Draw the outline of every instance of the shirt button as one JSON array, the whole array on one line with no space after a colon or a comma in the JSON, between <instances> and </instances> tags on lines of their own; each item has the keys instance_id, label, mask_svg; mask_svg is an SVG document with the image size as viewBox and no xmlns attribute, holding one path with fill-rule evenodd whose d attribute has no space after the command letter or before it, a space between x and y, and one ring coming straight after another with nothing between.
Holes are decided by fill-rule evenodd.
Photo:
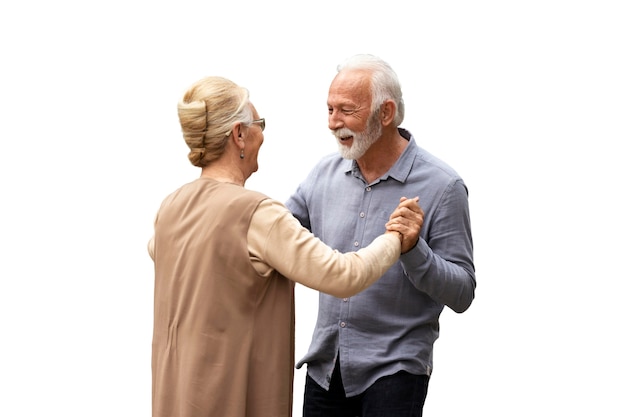
<instances>
[{"instance_id":1,"label":"shirt button","mask_svg":"<svg viewBox=\"0 0 626 417\"><path fill-rule=\"evenodd\" d=\"M357 241L355 241L354 244L355 247L358 247L359 246L359 242Z\"/></svg>"},{"instance_id":2,"label":"shirt button","mask_svg":"<svg viewBox=\"0 0 626 417\"><path fill-rule=\"evenodd\" d=\"M362 212L358 215L362 218L366 217L365 216L365 213Z\"/></svg>"},{"instance_id":3,"label":"shirt button","mask_svg":"<svg viewBox=\"0 0 626 417\"><path fill-rule=\"evenodd\" d=\"M346 302L348 301L348 298L343 298L343 301Z\"/></svg>"},{"instance_id":4,"label":"shirt button","mask_svg":"<svg viewBox=\"0 0 626 417\"><path fill-rule=\"evenodd\" d=\"M331 381L331 376L329 375L326 376L326 381L330 383Z\"/></svg>"},{"instance_id":5,"label":"shirt button","mask_svg":"<svg viewBox=\"0 0 626 417\"><path fill-rule=\"evenodd\" d=\"M367 192L371 191L371 187L369 185L367 188L366 186L366 191L369 191Z\"/></svg>"},{"instance_id":6,"label":"shirt button","mask_svg":"<svg viewBox=\"0 0 626 417\"><path fill-rule=\"evenodd\" d=\"M340 325L340 327L345 328L346 327L346 323L345 322L341 322Z\"/></svg>"}]
</instances>

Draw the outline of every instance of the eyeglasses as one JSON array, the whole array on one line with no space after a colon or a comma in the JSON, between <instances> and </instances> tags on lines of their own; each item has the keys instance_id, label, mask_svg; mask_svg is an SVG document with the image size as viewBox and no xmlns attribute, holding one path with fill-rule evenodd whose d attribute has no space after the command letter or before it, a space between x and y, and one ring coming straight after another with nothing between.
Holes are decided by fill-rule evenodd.
<instances>
[{"instance_id":1,"label":"eyeglasses","mask_svg":"<svg viewBox=\"0 0 626 417\"><path fill-rule=\"evenodd\" d=\"M263 118L259 118L261 119L253 120L252 123L260 124L261 131L264 131L265 127L265 119Z\"/></svg>"},{"instance_id":2,"label":"eyeglasses","mask_svg":"<svg viewBox=\"0 0 626 417\"><path fill-rule=\"evenodd\" d=\"M261 131L264 131L265 127L265 119L263 118L259 118L261 119L258 119L251 121L251 124L259 124ZM232 132L232 130L229 130L226 134L225 136L228 137Z\"/></svg>"}]
</instances>

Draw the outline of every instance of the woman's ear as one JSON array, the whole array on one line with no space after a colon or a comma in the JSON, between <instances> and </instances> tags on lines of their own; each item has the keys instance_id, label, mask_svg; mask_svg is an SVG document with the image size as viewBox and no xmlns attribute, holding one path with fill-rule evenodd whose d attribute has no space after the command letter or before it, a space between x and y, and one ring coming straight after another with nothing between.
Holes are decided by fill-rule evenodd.
<instances>
[{"instance_id":1,"label":"woman's ear","mask_svg":"<svg viewBox=\"0 0 626 417\"><path fill-rule=\"evenodd\" d=\"M242 124L239 122L238 122L233 125L232 133L234 138L238 138L242 136Z\"/></svg>"},{"instance_id":2,"label":"woman's ear","mask_svg":"<svg viewBox=\"0 0 626 417\"><path fill-rule=\"evenodd\" d=\"M246 131L245 132L245 127L242 123L238 122L233 125L232 134L232 139L235 145L239 148L243 148L245 135Z\"/></svg>"},{"instance_id":3,"label":"woman's ear","mask_svg":"<svg viewBox=\"0 0 626 417\"><path fill-rule=\"evenodd\" d=\"M243 124L239 122L238 122L233 125L232 135L233 133L233 140L234 138L236 142L242 142L245 138L247 131L247 127Z\"/></svg>"}]
</instances>

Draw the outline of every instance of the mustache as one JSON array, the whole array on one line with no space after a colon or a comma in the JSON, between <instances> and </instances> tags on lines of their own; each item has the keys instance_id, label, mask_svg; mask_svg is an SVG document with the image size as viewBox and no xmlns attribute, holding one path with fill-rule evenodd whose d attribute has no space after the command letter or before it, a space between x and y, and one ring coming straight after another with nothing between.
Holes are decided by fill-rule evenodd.
<instances>
[{"instance_id":1,"label":"mustache","mask_svg":"<svg viewBox=\"0 0 626 417\"><path fill-rule=\"evenodd\" d=\"M332 134L338 139L340 139L343 137L356 136L356 134L351 130L347 128L343 127L344 128L334 129L330 129Z\"/></svg>"}]
</instances>

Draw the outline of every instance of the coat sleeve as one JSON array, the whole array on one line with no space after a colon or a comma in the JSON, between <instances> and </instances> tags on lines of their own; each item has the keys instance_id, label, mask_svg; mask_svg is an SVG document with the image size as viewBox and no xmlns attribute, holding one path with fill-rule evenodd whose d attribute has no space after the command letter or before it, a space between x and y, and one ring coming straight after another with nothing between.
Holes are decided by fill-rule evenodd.
<instances>
[{"instance_id":1,"label":"coat sleeve","mask_svg":"<svg viewBox=\"0 0 626 417\"><path fill-rule=\"evenodd\" d=\"M273 200L266 200L260 204L253 216L248 234L248 244L252 261L258 271L264 275L274 269L287 278L310 288L338 297L350 297L367 288L377 280L400 258L400 239L393 234L383 234L376 238L370 245L355 252L341 253L326 245L305 228L300 223L283 204Z\"/></svg>"}]
</instances>

